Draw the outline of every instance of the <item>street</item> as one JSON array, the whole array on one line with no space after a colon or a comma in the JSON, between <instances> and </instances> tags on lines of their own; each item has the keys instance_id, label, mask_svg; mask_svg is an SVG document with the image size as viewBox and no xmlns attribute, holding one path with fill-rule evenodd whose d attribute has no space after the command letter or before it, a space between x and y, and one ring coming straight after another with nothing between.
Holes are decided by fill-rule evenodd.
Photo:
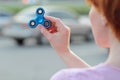
<instances>
[{"instance_id":1,"label":"street","mask_svg":"<svg viewBox=\"0 0 120 80\"><path fill-rule=\"evenodd\" d=\"M49 44L42 45L36 45L34 44L22 46L17 46L13 40L12 39L4 38L0 38L0 80L49 80L51 76L61 69L66 68L66 66L62 60L60 58L55 51ZM94 65L101 63L106 60L108 53L107 54L107 49L101 48L98 46L93 42L84 42L84 41L82 42L72 43L71 45L71 49L79 56L84 60L89 63L89 64L93 66Z\"/></svg>"}]
</instances>

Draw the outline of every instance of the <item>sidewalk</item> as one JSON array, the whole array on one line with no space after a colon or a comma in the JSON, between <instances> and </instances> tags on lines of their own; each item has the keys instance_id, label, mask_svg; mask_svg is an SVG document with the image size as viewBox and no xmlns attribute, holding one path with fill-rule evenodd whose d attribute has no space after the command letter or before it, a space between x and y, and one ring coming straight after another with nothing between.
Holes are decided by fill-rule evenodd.
<instances>
[{"instance_id":1,"label":"sidewalk","mask_svg":"<svg viewBox=\"0 0 120 80\"><path fill-rule=\"evenodd\" d=\"M0 40L0 80L49 80L51 76L59 70L67 67L66 66L64 63L56 53L51 47L52 46L46 45L42 46L38 46L32 45L34 46L29 46L19 47L15 45L12 41L13 40L1 39ZM107 54L106 49L101 48L97 46L92 42L93 43L87 43L73 44L71 45L71 49L79 56L87 62L92 65L94 65L98 64L102 62L107 58Z\"/></svg>"}]
</instances>

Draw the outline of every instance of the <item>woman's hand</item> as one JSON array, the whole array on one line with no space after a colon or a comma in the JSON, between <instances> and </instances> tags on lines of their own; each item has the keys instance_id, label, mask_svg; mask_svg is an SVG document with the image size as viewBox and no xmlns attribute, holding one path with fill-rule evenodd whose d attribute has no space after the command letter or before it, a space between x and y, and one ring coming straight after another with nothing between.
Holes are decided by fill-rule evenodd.
<instances>
[{"instance_id":1,"label":"woman's hand","mask_svg":"<svg viewBox=\"0 0 120 80\"><path fill-rule=\"evenodd\" d=\"M70 36L70 28L68 27L64 24L63 23L60 19L48 16L45 16L45 18L49 20L53 23L55 23L55 27L57 28L57 32L53 33L51 33L41 25L38 25L39 28L41 32L49 41L51 45L56 51L60 53L64 53L69 51Z\"/></svg>"},{"instance_id":2,"label":"woman's hand","mask_svg":"<svg viewBox=\"0 0 120 80\"><path fill-rule=\"evenodd\" d=\"M90 66L86 63L80 58L71 51L69 46L71 45L69 45L70 39L70 28L63 24L63 23L60 19L48 16L45 16L45 18L49 20L53 23L55 23L55 27L57 27L57 32L53 33L51 33L41 25L37 26L39 27L41 32L49 41L51 45L59 54L64 61L68 66L68 67L73 68L85 68Z\"/></svg>"}]
</instances>

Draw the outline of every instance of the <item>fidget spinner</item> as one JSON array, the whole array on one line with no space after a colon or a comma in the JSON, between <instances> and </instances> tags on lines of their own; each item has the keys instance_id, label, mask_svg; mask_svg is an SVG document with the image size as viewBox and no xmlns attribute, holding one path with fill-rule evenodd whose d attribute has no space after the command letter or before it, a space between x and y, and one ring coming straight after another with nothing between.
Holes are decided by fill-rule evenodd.
<instances>
[{"instance_id":1,"label":"fidget spinner","mask_svg":"<svg viewBox=\"0 0 120 80\"><path fill-rule=\"evenodd\" d=\"M56 30L54 26L54 23L53 25L51 21L44 18L44 16L45 12L43 8L38 8L36 11L36 18L32 20L30 20L28 25L29 25L30 28L35 28L39 25L38 24L44 25L43 26L47 29L52 33L57 31Z\"/></svg>"}]
</instances>

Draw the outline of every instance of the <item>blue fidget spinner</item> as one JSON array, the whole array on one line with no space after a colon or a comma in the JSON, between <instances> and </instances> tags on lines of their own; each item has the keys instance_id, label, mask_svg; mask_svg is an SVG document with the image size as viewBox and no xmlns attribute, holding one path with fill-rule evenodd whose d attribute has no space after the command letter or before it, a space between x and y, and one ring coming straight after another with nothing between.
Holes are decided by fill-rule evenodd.
<instances>
[{"instance_id":1,"label":"blue fidget spinner","mask_svg":"<svg viewBox=\"0 0 120 80\"><path fill-rule=\"evenodd\" d=\"M50 28L51 26L51 21L44 18L44 16L45 12L43 8L38 8L36 11L36 18L32 20L30 20L28 24L30 28L36 28L38 24L42 24L45 28Z\"/></svg>"}]
</instances>

